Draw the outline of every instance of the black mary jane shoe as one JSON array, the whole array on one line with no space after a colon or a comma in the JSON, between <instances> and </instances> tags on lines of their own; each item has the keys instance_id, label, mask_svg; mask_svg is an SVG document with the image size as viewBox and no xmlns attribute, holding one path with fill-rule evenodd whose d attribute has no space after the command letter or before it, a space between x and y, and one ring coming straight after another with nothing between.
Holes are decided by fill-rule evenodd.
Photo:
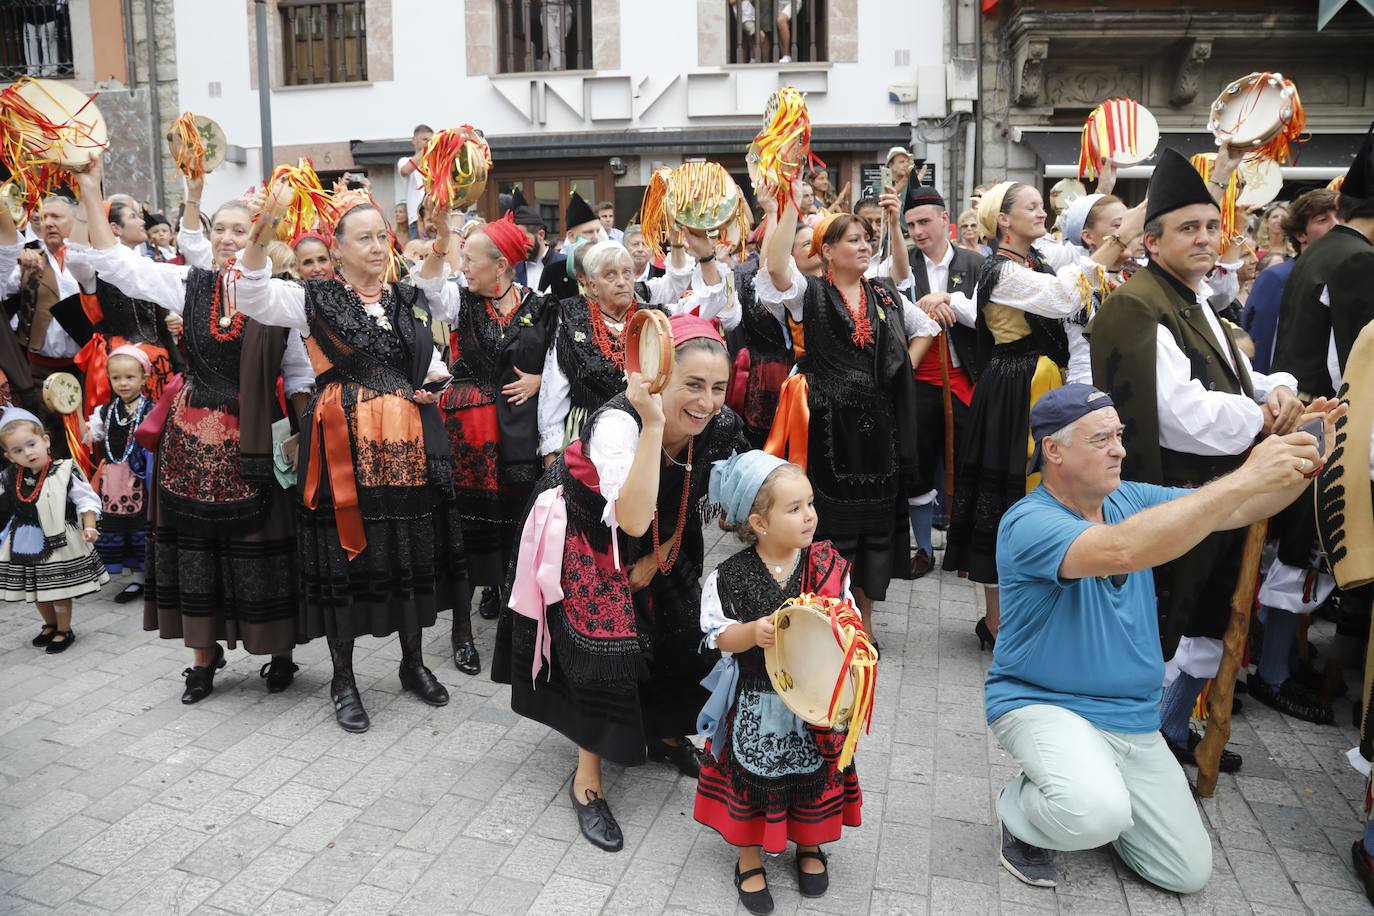
<instances>
[{"instance_id":1,"label":"black mary jane shoe","mask_svg":"<svg viewBox=\"0 0 1374 916\"><path fill-rule=\"evenodd\" d=\"M739 870L739 864L737 860L735 869L734 880L740 902L749 913L764 916L773 912L774 908L774 902L766 881L766 870L762 867L754 868L742 873ZM745 891L742 887L743 882L755 876L764 876L766 885L761 890L753 891Z\"/></svg>"},{"instance_id":2,"label":"black mary jane shoe","mask_svg":"<svg viewBox=\"0 0 1374 916\"><path fill-rule=\"evenodd\" d=\"M498 592L497 588L487 587L479 604L478 611L479 617L485 620L494 620L498 618L501 610Z\"/></svg>"},{"instance_id":3,"label":"black mary jane shoe","mask_svg":"<svg viewBox=\"0 0 1374 916\"><path fill-rule=\"evenodd\" d=\"M814 898L822 896L827 892L829 884L828 865L828 857L818 846L817 850L804 850L798 849L796 855L796 873L799 891L803 897ZM809 873L803 870L802 862L807 859L817 859L827 868L818 873Z\"/></svg>"},{"instance_id":4,"label":"black mary jane shoe","mask_svg":"<svg viewBox=\"0 0 1374 916\"><path fill-rule=\"evenodd\" d=\"M66 651L69 646L75 641L75 633L71 630L62 631L60 630L54 633L52 638L48 643L45 650L47 654L59 654ZM60 641L57 637L61 637Z\"/></svg>"},{"instance_id":5,"label":"black mary jane shoe","mask_svg":"<svg viewBox=\"0 0 1374 916\"><path fill-rule=\"evenodd\" d=\"M481 667L480 655L472 639L465 642L453 644L453 662L456 669L462 673L472 676L480 675Z\"/></svg>"},{"instance_id":6,"label":"black mary jane shoe","mask_svg":"<svg viewBox=\"0 0 1374 916\"><path fill-rule=\"evenodd\" d=\"M31 644L35 647L44 647L51 643L54 635L59 631L55 624L45 624L41 626L40 633L32 639Z\"/></svg>"},{"instance_id":7,"label":"black mary jane shoe","mask_svg":"<svg viewBox=\"0 0 1374 916\"><path fill-rule=\"evenodd\" d=\"M979 640L980 651L991 646L995 651L995 643L996 635L991 631L986 622L986 618L980 618L975 627L975 634Z\"/></svg>"},{"instance_id":8,"label":"black mary jane shoe","mask_svg":"<svg viewBox=\"0 0 1374 916\"><path fill-rule=\"evenodd\" d=\"M283 692L293 681L295 673L300 669L290 658L281 658L273 656L270 661L262 666L260 670L260 677L265 679L268 692L273 693Z\"/></svg>"},{"instance_id":9,"label":"black mary jane shoe","mask_svg":"<svg viewBox=\"0 0 1374 916\"><path fill-rule=\"evenodd\" d=\"M569 797L577 817L581 834L591 843L601 849L610 852L620 851L623 847L623 834L604 797L599 795L592 795L591 790L587 790L588 800L584 803L577 800L574 788L575 778L569 780Z\"/></svg>"},{"instance_id":10,"label":"black mary jane shoe","mask_svg":"<svg viewBox=\"0 0 1374 916\"><path fill-rule=\"evenodd\" d=\"M661 739L651 741L647 747L648 758L671 763L684 775L694 779L698 779L700 772L700 751L685 737L680 737L678 745L672 745Z\"/></svg>"},{"instance_id":11,"label":"black mary jane shoe","mask_svg":"<svg viewBox=\"0 0 1374 916\"><path fill-rule=\"evenodd\" d=\"M216 670L221 669L227 664L224 653L223 647L217 644L215 657L209 666L195 666L185 669L183 673L186 683L181 702L187 706L198 702L213 693L213 683Z\"/></svg>"},{"instance_id":12,"label":"black mary jane shoe","mask_svg":"<svg viewBox=\"0 0 1374 916\"><path fill-rule=\"evenodd\" d=\"M336 723L346 731L357 733L366 732L370 726L370 719L364 708L356 686L350 686L331 694L331 698L335 709Z\"/></svg>"},{"instance_id":13,"label":"black mary jane shoe","mask_svg":"<svg viewBox=\"0 0 1374 916\"><path fill-rule=\"evenodd\" d=\"M145 591L145 587L143 583L131 583L113 597L114 602L121 605L129 603L143 596Z\"/></svg>"},{"instance_id":14,"label":"black mary jane shoe","mask_svg":"<svg viewBox=\"0 0 1374 916\"><path fill-rule=\"evenodd\" d=\"M449 693L428 668L423 665L412 667L402 662L400 669L400 684L403 690L415 693L418 698L429 705L438 707L446 705L449 701Z\"/></svg>"}]
</instances>

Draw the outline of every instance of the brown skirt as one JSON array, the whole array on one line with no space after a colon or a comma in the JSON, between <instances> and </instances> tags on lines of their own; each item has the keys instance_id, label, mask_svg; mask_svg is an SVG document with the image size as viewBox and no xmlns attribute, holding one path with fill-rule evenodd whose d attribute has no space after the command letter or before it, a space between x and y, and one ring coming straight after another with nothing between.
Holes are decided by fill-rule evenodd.
<instances>
[{"instance_id":1,"label":"brown skirt","mask_svg":"<svg viewBox=\"0 0 1374 916\"><path fill-rule=\"evenodd\" d=\"M297 554L291 494L272 485L268 509L260 524L230 535L216 535L212 524L193 529L172 524L158 505L153 505L153 522L148 543L148 575L145 589L144 630L157 631L162 639L181 639L190 648L209 648L222 641L232 650L240 640L247 651L257 655L288 654L297 643L298 587Z\"/></svg>"}]
</instances>

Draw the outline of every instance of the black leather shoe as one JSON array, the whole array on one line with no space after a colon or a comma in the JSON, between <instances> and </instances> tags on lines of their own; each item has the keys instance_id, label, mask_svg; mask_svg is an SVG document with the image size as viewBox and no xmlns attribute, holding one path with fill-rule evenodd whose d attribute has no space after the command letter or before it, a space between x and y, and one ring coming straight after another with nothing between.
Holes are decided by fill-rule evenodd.
<instances>
[{"instance_id":1,"label":"black leather shoe","mask_svg":"<svg viewBox=\"0 0 1374 916\"><path fill-rule=\"evenodd\" d=\"M652 741L648 744L648 757L652 759L672 763L684 775L694 779L698 778L700 773L700 763L699 750L685 737L680 737L678 745L671 745L661 739Z\"/></svg>"},{"instance_id":2,"label":"black leather shoe","mask_svg":"<svg viewBox=\"0 0 1374 916\"><path fill-rule=\"evenodd\" d=\"M48 643L45 650L47 654L59 654L65 651L75 640L75 635L72 630L60 631L53 633L53 637Z\"/></svg>"},{"instance_id":3,"label":"black leather shoe","mask_svg":"<svg viewBox=\"0 0 1374 916\"><path fill-rule=\"evenodd\" d=\"M991 646L995 651L995 635L988 626L985 618L980 618L975 627L975 632L980 644L980 651Z\"/></svg>"},{"instance_id":4,"label":"black leather shoe","mask_svg":"<svg viewBox=\"0 0 1374 916\"><path fill-rule=\"evenodd\" d=\"M53 636L58 632L56 624L43 624L40 629L40 633L32 639L31 644L36 647L43 647L51 643Z\"/></svg>"},{"instance_id":5,"label":"black leather shoe","mask_svg":"<svg viewBox=\"0 0 1374 916\"><path fill-rule=\"evenodd\" d=\"M191 705L210 695L213 691L214 674L218 669L222 669L227 663L225 659L223 647L217 644L215 657L210 666L195 666L185 669L183 673L186 683L181 702L186 705Z\"/></svg>"},{"instance_id":6,"label":"black leather shoe","mask_svg":"<svg viewBox=\"0 0 1374 916\"><path fill-rule=\"evenodd\" d=\"M274 656L270 661L262 666L260 670L260 676L266 680L268 691L272 693L281 692L293 682L295 672L300 668L288 658L281 658Z\"/></svg>"},{"instance_id":7,"label":"black leather shoe","mask_svg":"<svg viewBox=\"0 0 1374 916\"><path fill-rule=\"evenodd\" d=\"M798 849L796 855L796 871L799 890L803 897L813 898L823 896L828 889L829 880L828 867L820 873L808 873L802 869L802 862L806 859L815 859L828 866L828 856L818 848L816 851Z\"/></svg>"},{"instance_id":8,"label":"black leather shoe","mask_svg":"<svg viewBox=\"0 0 1374 916\"><path fill-rule=\"evenodd\" d=\"M1197 766L1194 750L1201 741L1201 737L1197 732L1190 730L1186 749L1174 744L1168 737L1164 736L1166 744L1181 765ZM1219 773L1233 773L1240 770L1243 762L1241 755L1223 748L1219 761Z\"/></svg>"},{"instance_id":9,"label":"black leather shoe","mask_svg":"<svg viewBox=\"0 0 1374 916\"><path fill-rule=\"evenodd\" d=\"M492 587L486 587L477 611L480 618L487 620L496 620L500 614L499 590Z\"/></svg>"},{"instance_id":10,"label":"black leather shoe","mask_svg":"<svg viewBox=\"0 0 1374 916\"><path fill-rule=\"evenodd\" d=\"M914 580L921 578L928 574L934 568L935 562L933 556L918 548L912 556L910 563L910 578Z\"/></svg>"},{"instance_id":11,"label":"black leather shoe","mask_svg":"<svg viewBox=\"0 0 1374 916\"><path fill-rule=\"evenodd\" d=\"M1334 725L1334 711L1329 703L1322 703L1315 695L1304 688L1292 677L1275 687L1256 675L1248 679L1250 694L1258 701L1286 715L1317 724Z\"/></svg>"},{"instance_id":12,"label":"black leather shoe","mask_svg":"<svg viewBox=\"0 0 1374 916\"><path fill-rule=\"evenodd\" d=\"M734 881L740 901L747 911L758 916L764 916L773 912L774 908L774 902L766 883L766 873L763 867L751 869L743 873L739 872L739 864L737 859L735 870ZM745 891L742 887L743 882L753 877L763 875L765 879L765 885L763 889L756 891Z\"/></svg>"},{"instance_id":13,"label":"black leather shoe","mask_svg":"<svg viewBox=\"0 0 1374 916\"><path fill-rule=\"evenodd\" d=\"M331 695L335 710L336 720L340 727L349 732L360 733L367 731L370 726L370 720L363 706L356 686L350 686Z\"/></svg>"},{"instance_id":14,"label":"black leather shoe","mask_svg":"<svg viewBox=\"0 0 1374 916\"><path fill-rule=\"evenodd\" d=\"M400 682L402 689L414 693L427 704L438 707L446 705L449 701L449 693L426 666L410 667L403 662L400 668Z\"/></svg>"},{"instance_id":15,"label":"black leather shoe","mask_svg":"<svg viewBox=\"0 0 1374 916\"><path fill-rule=\"evenodd\" d=\"M122 605L133 601L138 598L142 597L145 591L145 587L143 583L131 583L113 597L114 603Z\"/></svg>"},{"instance_id":16,"label":"black leather shoe","mask_svg":"<svg viewBox=\"0 0 1374 916\"><path fill-rule=\"evenodd\" d=\"M610 852L620 851L623 847L623 834L604 797L592 794L592 790L587 790L588 801L584 803L579 802L574 791L574 779L569 780L569 796L577 816L581 833L590 842L597 847Z\"/></svg>"},{"instance_id":17,"label":"black leather shoe","mask_svg":"<svg viewBox=\"0 0 1374 916\"><path fill-rule=\"evenodd\" d=\"M480 656L475 644L472 640L453 645L453 662L456 669L465 674L472 676L478 675L481 670Z\"/></svg>"}]
</instances>

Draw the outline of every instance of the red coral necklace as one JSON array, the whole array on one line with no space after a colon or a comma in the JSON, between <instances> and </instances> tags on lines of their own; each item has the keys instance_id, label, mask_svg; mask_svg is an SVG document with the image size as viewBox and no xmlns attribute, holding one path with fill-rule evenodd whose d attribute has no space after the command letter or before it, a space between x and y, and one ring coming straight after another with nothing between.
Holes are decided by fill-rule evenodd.
<instances>
[{"instance_id":1,"label":"red coral necklace","mask_svg":"<svg viewBox=\"0 0 1374 916\"><path fill-rule=\"evenodd\" d=\"M624 344L623 337L611 334L597 302L587 299L593 339L603 356L618 367L624 369ZM625 327L637 309L637 304L633 302L622 320Z\"/></svg>"},{"instance_id":2,"label":"red coral necklace","mask_svg":"<svg viewBox=\"0 0 1374 916\"><path fill-rule=\"evenodd\" d=\"M854 327L851 337L853 344L859 348L866 347L874 342L871 324L868 314L868 299L866 289L861 278L859 284L859 303L857 309L851 305L844 293L835 282L832 274L827 271L827 280L836 291L850 316Z\"/></svg>"},{"instance_id":3,"label":"red coral necklace","mask_svg":"<svg viewBox=\"0 0 1374 916\"><path fill-rule=\"evenodd\" d=\"M660 547L659 513L655 511L652 523L652 541L657 565L660 572L665 575L673 568L679 555L683 538L682 531L686 522L686 514L691 481L693 441L689 440L685 465L681 465L684 469L684 479L677 524L678 529L676 539L665 561L661 556ZM675 462L669 455L668 460Z\"/></svg>"}]
</instances>

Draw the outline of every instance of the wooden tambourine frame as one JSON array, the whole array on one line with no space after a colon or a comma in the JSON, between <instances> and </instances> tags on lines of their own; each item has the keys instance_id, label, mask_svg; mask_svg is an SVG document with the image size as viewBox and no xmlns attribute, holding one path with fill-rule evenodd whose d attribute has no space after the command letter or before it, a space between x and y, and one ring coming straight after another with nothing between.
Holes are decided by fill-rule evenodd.
<instances>
[{"instance_id":1,"label":"wooden tambourine frame","mask_svg":"<svg viewBox=\"0 0 1374 916\"><path fill-rule=\"evenodd\" d=\"M44 381L42 387L42 399L49 409L61 415L68 415L80 412L83 397L80 383L74 374L63 372L56 372L49 375Z\"/></svg>"},{"instance_id":2,"label":"wooden tambourine frame","mask_svg":"<svg viewBox=\"0 0 1374 916\"><path fill-rule=\"evenodd\" d=\"M640 309L632 316L625 332L625 367L627 373L638 372L648 380L650 393L659 393L667 386L675 364L673 335L669 320L662 312L651 309Z\"/></svg>"}]
</instances>

